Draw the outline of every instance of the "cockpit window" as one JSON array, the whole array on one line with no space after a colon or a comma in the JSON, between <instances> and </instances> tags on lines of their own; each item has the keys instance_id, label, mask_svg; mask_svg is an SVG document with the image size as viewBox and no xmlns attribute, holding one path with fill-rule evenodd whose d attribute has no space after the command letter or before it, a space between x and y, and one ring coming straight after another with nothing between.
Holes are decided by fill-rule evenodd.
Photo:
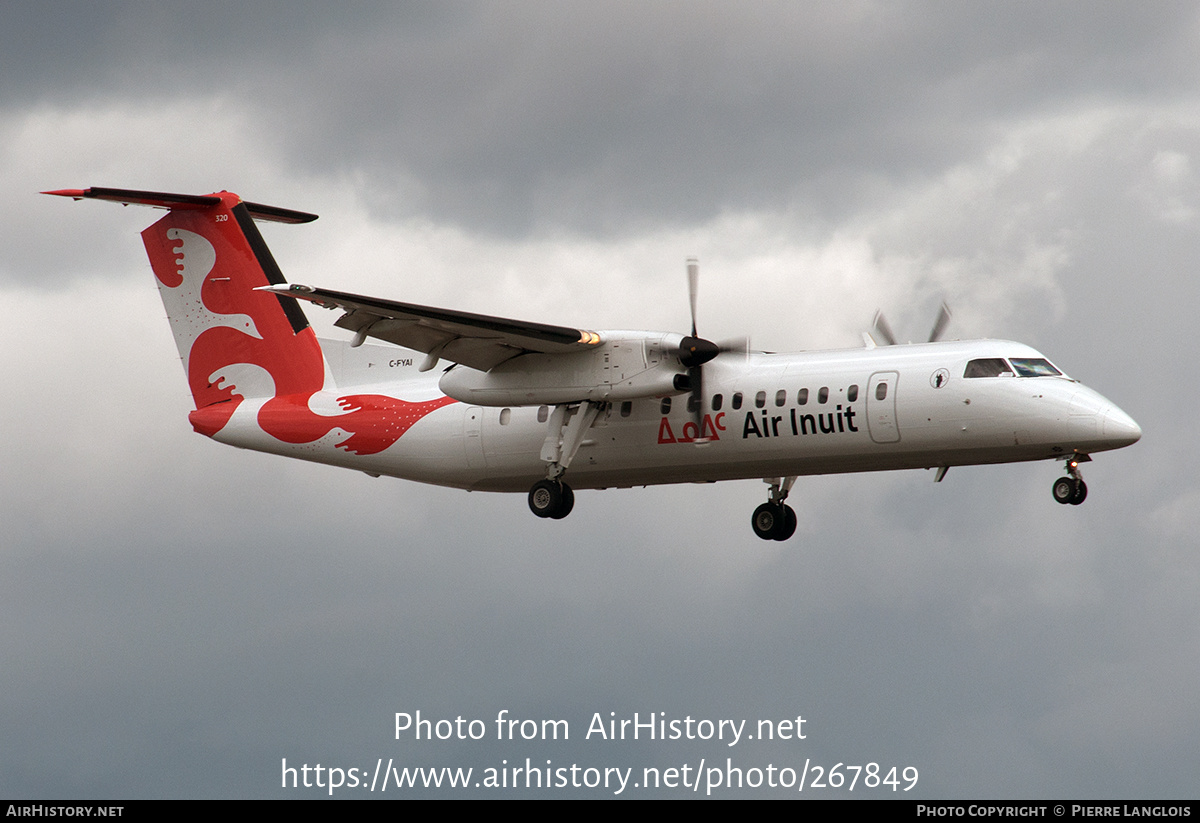
<instances>
[{"instance_id":1,"label":"cockpit window","mask_svg":"<svg viewBox=\"0 0 1200 823\"><path fill-rule=\"evenodd\" d=\"M1019 377L1062 376L1061 372L1046 360L1039 358L1014 358L1010 360Z\"/></svg>"},{"instance_id":2,"label":"cockpit window","mask_svg":"<svg viewBox=\"0 0 1200 823\"><path fill-rule=\"evenodd\" d=\"M1012 376L1013 372L1005 360L999 358L974 359L967 364L963 377L968 378L996 377L1003 375Z\"/></svg>"}]
</instances>

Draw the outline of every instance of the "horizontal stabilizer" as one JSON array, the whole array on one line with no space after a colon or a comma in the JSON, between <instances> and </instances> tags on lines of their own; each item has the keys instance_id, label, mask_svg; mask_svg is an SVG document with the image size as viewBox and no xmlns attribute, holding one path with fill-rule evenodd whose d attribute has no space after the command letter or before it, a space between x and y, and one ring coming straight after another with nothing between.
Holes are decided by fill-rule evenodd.
<instances>
[{"instance_id":1,"label":"horizontal stabilizer","mask_svg":"<svg viewBox=\"0 0 1200 823\"><path fill-rule=\"evenodd\" d=\"M87 189L71 189L47 191L41 193L80 199L93 199L173 210L201 209L218 205L223 201L216 194L198 195L92 187ZM266 205L242 201L254 220L296 224L312 222L319 217L314 214Z\"/></svg>"}]
</instances>

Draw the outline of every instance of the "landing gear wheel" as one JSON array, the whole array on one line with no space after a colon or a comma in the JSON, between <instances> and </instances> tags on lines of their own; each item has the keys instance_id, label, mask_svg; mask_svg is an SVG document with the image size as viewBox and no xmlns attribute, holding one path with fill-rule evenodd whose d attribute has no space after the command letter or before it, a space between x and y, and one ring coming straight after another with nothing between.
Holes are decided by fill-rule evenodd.
<instances>
[{"instance_id":1,"label":"landing gear wheel","mask_svg":"<svg viewBox=\"0 0 1200 823\"><path fill-rule=\"evenodd\" d=\"M529 509L537 516L544 518L553 518L562 508L564 496L562 490L565 486L557 481L543 480L534 484L529 493L528 498Z\"/></svg>"},{"instance_id":2,"label":"landing gear wheel","mask_svg":"<svg viewBox=\"0 0 1200 823\"><path fill-rule=\"evenodd\" d=\"M756 508L752 516L752 527L755 534L760 538L766 540L772 540L776 526L782 519L783 515L780 507L771 503L764 503Z\"/></svg>"},{"instance_id":3,"label":"landing gear wheel","mask_svg":"<svg viewBox=\"0 0 1200 823\"><path fill-rule=\"evenodd\" d=\"M778 533L773 538L778 541L785 541L792 537L796 530L797 526L797 517L793 509L789 506L783 505L783 509L784 517L780 525L781 527Z\"/></svg>"},{"instance_id":4,"label":"landing gear wheel","mask_svg":"<svg viewBox=\"0 0 1200 823\"><path fill-rule=\"evenodd\" d=\"M1052 487L1052 491L1055 501L1061 504L1065 504L1072 503L1077 493L1077 482L1074 478L1068 477L1057 478Z\"/></svg>"},{"instance_id":5,"label":"landing gear wheel","mask_svg":"<svg viewBox=\"0 0 1200 823\"><path fill-rule=\"evenodd\" d=\"M572 511L574 503L574 495L572 489L567 484L560 481L548 480L543 480L534 484L529 493L528 502L531 511L536 515L543 518L560 519L564 518Z\"/></svg>"},{"instance_id":6,"label":"landing gear wheel","mask_svg":"<svg viewBox=\"0 0 1200 823\"><path fill-rule=\"evenodd\" d=\"M1079 505L1087 498L1087 487L1083 480L1071 477L1065 477L1057 479L1053 486L1053 493L1055 500L1061 504Z\"/></svg>"},{"instance_id":7,"label":"landing gear wheel","mask_svg":"<svg viewBox=\"0 0 1200 823\"><path fill-rule=\"evenodd\" d=\"M1074 493L1069 503L1073 505L1079 505L1087 498L1087 487L1083 480L1076 480Z\"/></svg>"},{"instance_id":8,"label":"landing gear wheel","mask_svg":"<svg viewBox=\"0 0 1200 823\"><path fill-rule=\"evenodd\" d=\"M758 537L765 540L786 540L794 534L797 523L795 512L789 506L769 502L762 504L756 508L752 516L752 528Z\"/></svg>"},{"instance_id":9,"label":"landing gear wheel","mask_svg":"<svg viewBox=\"0 0 1200 823\"><path fill-rule=\"evenodd\" d=\"M561 491L561 500L557 511L549 515L549 517L556 520L565 518L572 511L575 500L573 490L565 483L559 483Z\"/></svg>"}]
</instances>

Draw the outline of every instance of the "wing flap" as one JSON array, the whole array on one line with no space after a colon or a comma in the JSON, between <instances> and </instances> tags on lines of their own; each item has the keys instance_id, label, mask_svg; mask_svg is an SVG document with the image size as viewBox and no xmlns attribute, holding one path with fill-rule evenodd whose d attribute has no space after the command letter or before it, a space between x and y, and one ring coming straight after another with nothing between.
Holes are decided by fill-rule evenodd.
<instances>
[{"instance_id":1,"label":"wing flap","mask_svg":"<svg viewBox=\"0 0 1200 823\"><path fill-rule=\"evenodd\" d=\"M385 300L295 284L268 287L272 292L346 312L334 325L354 332L363 337L372 337L483 371L524 353L565 353L593 347L601 342L600 335L589 331Z\"/></svg>"}]
</instances>

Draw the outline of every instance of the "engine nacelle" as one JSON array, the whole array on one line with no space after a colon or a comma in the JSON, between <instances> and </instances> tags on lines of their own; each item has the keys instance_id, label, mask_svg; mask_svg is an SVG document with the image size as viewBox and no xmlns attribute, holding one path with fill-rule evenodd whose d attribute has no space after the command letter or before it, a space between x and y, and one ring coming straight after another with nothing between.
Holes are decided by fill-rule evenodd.
<instances>
[{"instance_id":1,"label":"engine nacelle","mask_svg":"<svg viewBox=\"0 0 1200 823\"><path fill-rule=\"evenodd\" d=\"M682 336L631 332L601 332L602 344L590 350L558 354L528 353L503 362L486 373L459 365L447 371L439 382L439 389L448 396L465 403L484 406L553 405L585 401L604 402L681 394L687 390L686 371L679 362L677 352Z\"/></svg>"}]
</instances>

